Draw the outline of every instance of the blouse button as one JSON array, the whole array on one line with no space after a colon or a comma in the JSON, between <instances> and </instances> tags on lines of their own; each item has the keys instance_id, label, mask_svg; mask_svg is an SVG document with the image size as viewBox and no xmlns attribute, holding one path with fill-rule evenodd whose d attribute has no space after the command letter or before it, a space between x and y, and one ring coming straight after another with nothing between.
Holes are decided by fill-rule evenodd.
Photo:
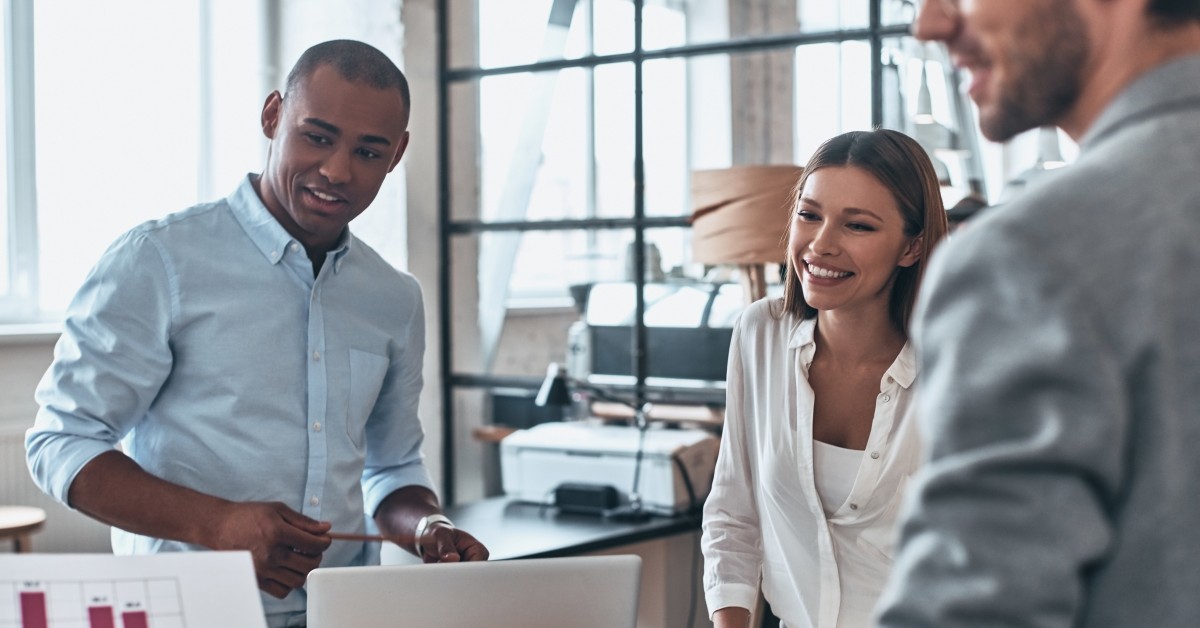
<instances>
[{"instance_id":1,"label":"blouse button","mask_svg":"<svg viewBox=\"0 0 1200 628\"><path fill-rule=\"evenodd\" d=\"M881 456L880 455L878 451L875 451L871 452L870 457L873 459L877 459Z\"/></svg>"}]
</instances>

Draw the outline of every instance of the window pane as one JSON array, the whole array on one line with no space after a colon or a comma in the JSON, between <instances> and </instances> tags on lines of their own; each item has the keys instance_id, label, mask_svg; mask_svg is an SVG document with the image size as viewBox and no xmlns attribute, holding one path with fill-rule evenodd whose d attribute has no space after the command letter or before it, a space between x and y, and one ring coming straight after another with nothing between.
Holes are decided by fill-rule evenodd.
<instances>
[{"instance_id":1,"label":"window pane","mask_svg":"<svg viewBox=\"0 0 1200 628\"><path fill-rule=\"evenodd\" d=\"M692 210L688 193L690 171L742 165L805 163L820 143L843 131L871 128L869 43L853 41L840 44L814 44L787 50L697 56L685 59L650 60L645 64L645 146L647 215L665 216L689 215Z\"/></svg>"},{"instance_id":2,"label":"window pane","mask_svg":"<svg viewBox=\"0 0 1200 628\"><path fill-rule=\"evenodd\" d=\"M866 28L869 23L869 7L871 0L840 0L836 2L830 2L826 0L797 0L797 12L802 32L814 32L847 29Z\"/></svg>"},{"instance_id":3,"label":"window pane","mask_svg":"<svg viewBox=\"0 0 1200 628\"><path fill-rule=\"evenodd\" d=\"M264 164L266 140L261 131L260 112L268 92L262 66L258 60L261 53L262 26L259 12L248 10L243 0L206 0L211 16L209 42L210 83L204 87L211 108L210 136L205 140L211 143L207 154L213 158L208 167L209 175L202 183L207 189L200 189L201 197L206 200L227 196L247 173L260 171Z\"/></svg>"},{"instance_id":4,"label":"window pane","mask_svg":"<svg viewBox=\"0 0 1200 628\"><path fill-rule=\"evenodd\" d=\"M9 217L8 174L8 122L7 97L0 98L0 160L0 300L9 297L11 290L10 275L11 271L10 260L11 250L9 244ZM6 16L0 14L0 84L4 85L7 94L8 84L6 52L8 48Z\"/></svg>"},{"instance_id":5,"label":"window pane","mask_svg":"<svg viewBox=\"0 0 1200 628\"><path fill-rule=\"evenodd\" d=\"M914 0L882 0L881 5L881 22L884 26L899 25L907 25L911 24L915 17L916 7Z\"/></svg>"},{"instance_id":6,"label":"window pane","mask_svg":"<svg viewBox=\"0 0 1200 628\"><path fill-rule=\"evenodd\" d=\"M592 141L588 100L591 72L585 68L541 73L508 75L485 78L480 85L479 128L480 159L481 219L489 221L534 220L555 217L583 218L589 214L591 145Z\"/></svg>"},{"instance_id":7,"label":"window pane","mask_svg":"<svg viewBox=\"0 0 1200 628\"><path fill-rule=\"evenodd\" d=\"M456 45L451 47L451 65L455 67L495 67L528 64L536 61L630 52L633 47L633 3L629 0L522 0L516 3L509 0L478 0L478 61L470 56L471 46ZM466 18L462 2L451 2L449 18L450 23Z\"/></svg>"},{"instance_id":8,"label":"window pane","mask_svg":"<svg viewBox=\"0 0 1200 628\"><path fill-rule=\"evenodd\" d=\"M647 213L652 216L686 216L695 211L690 198L690 173L699 170L726 168L733 165L795 164L794 130L806 123L796 118L796 90L792 87L798 77L808 81L809 69L798 70L794 50L786 49L700 56L678 59L651 60L645 64L645 156Z\"/></svg>"},{"instance_id":9,"label":"window pane","mask_svg":"<svg viewBox=\"0 0 1200 628\"><path fill-rule=\"evenodd\" d=\"M647 281L675 281L700 279L705 273L705 266L693 261L691 244L692 240L692 228L661 228L646 230L644 239L653 248L647 253L649 267Z\"/></svg>"},{"instance_id":10,"label":"window pane","mask_svg":"<svg viewBox=\"0 0 1200 628\"><path fill-rule=\"evenodd\" d=\"M631 64L614 64L591 69L582 68L548 72L497 76L483 79L478 86L478 138L462 137L474 127L469 124L452 125L452 150L470 150L478 141L480 201L477 205L460 197L476 187L457 177L453 212L455 219L498 221L631 216L633 203L633 97ZM452 91L452 115L461 115L470 108L475 92L471 84L458 84Z\"/></svg>"},{"instance_id":11,"label":"window pane","mask_svg":"<svg viewBox=\"0 0 1200 628\"><path fill-rule=\"evenodd\" d=\"M646 2L643 15L643 46L650 50L693 44L709 43L768 35L823 32L846 29L864 29L869 24L869 0L797 0L794 4L775 0L751 0L732 2L728 0L691 0L687 2Z\"/></svg>"},{"instance_id":12,"label":"window pane","mask_svg":"<svg viewBox=\"0 0 1200 628\"><path fill-rule=\"evenodd\" d=\"M690 214L688 203L688 169L693 160L689 154L696 148L708 148L714 145L725 149L719 159L728 160L728 81L720 81L720 77L729 75L718 67L706 82L713 90L703 93L688 87L689 76L699 79L697 75L688 71L689 66L698 65L697 59L667 59L647 62L644 66L643 85L644 136L643 153L645 180L645 211L648 216L681 216ZM689 98L702 95L702 106L688 107ZM709 124L701 128L690 120L693 115Z\"/></svg>"},{"instance_id":13,"label":"window pane","mask_svg":"<svg viewBox=\"0 0 1200 628\"><path fill-rule=\"evenodd\" d=\"M197 179L199 152L199 81L198 1L111 0L101 3L42 1L35 5L36 118L40 256L42 307L52 311L62 309L102 251L115 237L141 221L190 206L198 200Z\"/></svg>"},{"instance_id":14,"label":"window pane","mask_svg":"<svg viewBox=\"0 0 1200 628\"><path fill-rule=\"evenodd\" d=\"M853 41L839 44L819 44L803 46L796 49L796 128L795 157L796 163L803 165L821 143L833 136L850 130L869 130L871 126L870 50L869 43Z\"/></svg>"},{"instance_id":15,"label":"window pane","mask_svg":"<svg viewBox=\"0 0 1200 628\"><path fill-rule=\"evenodd\" d=\"M626 278L629 247L634 238L631 230L578 230L514 232L495 232L457 236L451 239L451 271L454 277L476 287L477 296L454 304L455 320L474 321L478 312L491 308L548 306L565 308L573 302L569 286L600 281L618 281Z\"/></svg>"}]
</instances>

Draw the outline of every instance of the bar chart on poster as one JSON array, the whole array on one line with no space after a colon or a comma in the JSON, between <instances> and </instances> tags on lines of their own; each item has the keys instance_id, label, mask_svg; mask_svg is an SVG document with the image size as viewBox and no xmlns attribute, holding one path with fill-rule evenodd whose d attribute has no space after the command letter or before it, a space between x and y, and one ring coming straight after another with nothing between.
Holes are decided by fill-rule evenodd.
<instances>
[{"instance_id":1,"label":"bar chart on poster","mask_svg":"<svg viewBox=\"0 0 1200 628\"><path fill-rule=\"evenodd\" d=\"M94 628L186 628L178 580L171 578L140 580L88 581L53 580L0 581L0 627L47 628L51 626Z\"/></svg>"},{"instance_id":2,"label":"bar chart on poster","mask_svg":"<svg viewBox=\"0 0 1200 628\"><path fill-rule=\"evenodd\" d=\"M266 625L249 555L241 552L199 552L139 556L31 554L0 556L0 628L198 628L217 625L259 627Z\"/></svg>"}]
</instances>

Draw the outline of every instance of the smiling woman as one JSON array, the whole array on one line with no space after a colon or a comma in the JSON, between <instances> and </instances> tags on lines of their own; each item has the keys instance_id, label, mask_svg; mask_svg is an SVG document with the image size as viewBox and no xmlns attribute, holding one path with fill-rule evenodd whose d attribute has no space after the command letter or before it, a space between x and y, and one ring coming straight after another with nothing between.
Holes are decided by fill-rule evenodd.
<instances>
[{"instance_id":1,"label":"smiling woman","mask_svg":"<svg viewBox=\"0 0 1200 628\"><path fill-rule=\"evenodd\" d=\"M791 265L799 277L806 302L811 309L843 312L859 308L886 308L898 269L910 267L919 259L921 235L912 233L890 190L865 170L855 166L831 166L816 171L807 179L790 227L789 254Z\"/></svg>"},{"instance_id":2,"label":"smiling woman","mask_svg":"<svg viewBox=\"0 0 1200 628\"><path fill-rule=\"evenodd\" d=\"M759 300L744 311L731 340L725 429L712 492L705 506L702 546L706 562L705 594L717 628L745 626L758 584L774 613L788 625L843 627L867 625L891 564L892 529L905 488L921 457L914 421L913 389L918 370L906 329L926 259L948 232L937 180L929 157L913 139L892 130L844 133L819 146L796 185L794 210L788 228L788 271L783 298Z\"/></svg>"}]
</instances>

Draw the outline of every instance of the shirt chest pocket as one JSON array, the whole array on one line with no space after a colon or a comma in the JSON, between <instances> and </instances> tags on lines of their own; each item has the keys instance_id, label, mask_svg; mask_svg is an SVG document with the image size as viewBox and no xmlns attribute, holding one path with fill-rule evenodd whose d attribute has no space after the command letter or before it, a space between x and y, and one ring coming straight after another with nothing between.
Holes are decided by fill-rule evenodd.
<instances>
[{"instance_id":1,"label":"shirt chest pocket","mask_svg":"<svg viewBox=\"0 0 1200 628\"><path fill-rule=\"evenodd\" d=\"M349 357L349 393L346 420L347 435L353 444L361 449L364 443L366 424L374 408L383 386L388 369L389 363L388 357L350 348Z\"/></svg>"}]
</instances>

